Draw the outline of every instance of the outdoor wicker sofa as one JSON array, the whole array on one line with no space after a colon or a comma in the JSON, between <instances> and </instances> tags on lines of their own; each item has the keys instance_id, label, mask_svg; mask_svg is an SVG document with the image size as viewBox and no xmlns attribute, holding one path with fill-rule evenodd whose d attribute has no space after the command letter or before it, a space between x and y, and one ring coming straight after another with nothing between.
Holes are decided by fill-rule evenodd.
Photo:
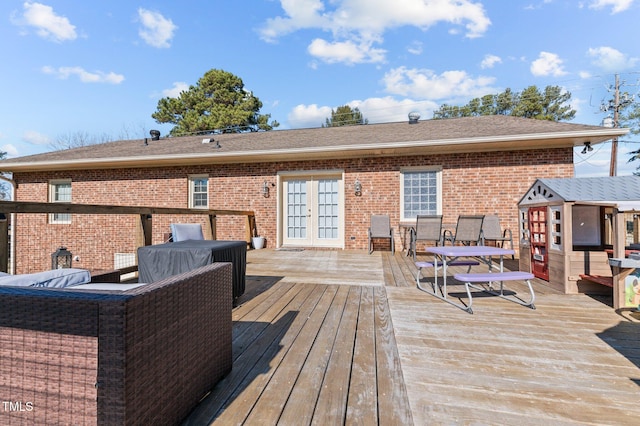
<instances>
[{"instance_id":1,"label":"outdoor wicker sofa","mask_svg":"<svg viewBox=\"0 0 640 426\"><path fill-rule=\"evenodd\" d=\"M185 418L201 399L232 367L231 335L232 331L232 265L228 263L214 263L192 271L122 291L62 289L23 287L0 287L0 424L155 424L176 424Z\"/></svg>"}]
</instances>

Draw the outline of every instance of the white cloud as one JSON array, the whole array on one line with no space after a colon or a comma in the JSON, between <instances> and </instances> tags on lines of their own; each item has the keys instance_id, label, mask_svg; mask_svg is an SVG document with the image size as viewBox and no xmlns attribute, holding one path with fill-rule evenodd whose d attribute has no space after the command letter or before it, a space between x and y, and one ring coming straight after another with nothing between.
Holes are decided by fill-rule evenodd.
<instances>
[{"instance_id":1,"label":"white cloud","mask_svg":"<svg viewBox=\"0 0 640 426\"><path fill-rule=\"evenodd\" d=\"M319 127L325 123L326 118L330 117L332 108L327 106L320 107L316 104L308 105L299 104L288 114L288 121L291 128L312 128Z\"/></svg>"},{"instance_id":2,"label":"white cloud","mask_svg":"<svg viewBox=\"0 0 640 426\"><path fill-rule=\"evenodd\" d=\"M417 101L407 98L399 100L390 96L386 97L379 97L362 100L355 100L345 103L351 107L359 109L363 116L370 124L390 122L395 122L408 120L408 113L414 111L419 111L423 119L431 118L433 110L437 109L439 105L431 101ZM332 106L304 105L301 104L295 107L288 115L288 122L291 128L306 128L319 127L326 122L326 119L331 117L331 111L336 109L339 105Z\"/></svg>"},{"instance_id":3,"label":"white cloud","mask_svg":"<svg viewBox=\"0 0 640 426\"><path fill-rule=\"evenodd\" d=\"M536 60L532 62L530 69L531 73L535 76L561 76L568 73L563 69L563 62L557 54L542 51Z\"/></svg>"},{"instance_id":4,"label":"white cloud","mask_svg":"<svg viewBox=\"0 0 640 426\"><path fill-rule=\"evenodd\" d=\"M19 25L34 27L38 36L51 41L58 42L73 40L77 38L75 28L66 17L62 16L56 15L52 7L40 3L26 2L23 5L24 11L23 16L19 19L15 19L14 22Z\"/></svg>"},{"instance_id":5,"label":"white cloud","mask_svg":"<svg viewBox=\"0 0 640 426\"><path fill-rule=\"evenodd\" d=\"M630 58L621 52L613 48L604 46L602 47L588 49L587 55L593 59L592 63L605 71L612 72L624 70L632 68L638 63L638 58Z\"/></svg>"},{"instance_id":6,"label":"white cloud","mask_svg":"<svg viewBox=\"0 0 640 426\"><path fill-rule=\"evenodd\" d=\"M386 92L397 95L406 96L422 99L444 99L476 97L496 92L497 89L491 86L496 80L491 77L481 77L473 78L464 71L446 71L441 74L436 74L432 71L427 69L409 69L405 67L399 67L386 73L383 79Z\"/></svg>"},{"instance_id":7,"label":"white cloud","mask_svg":"<svg viewBox=\"0 0 640 426\"><path fill-rule=\"evenodd\" d=\"M34 131L27 131L21 136L21 140L32 145L47 145L51 143L51 139L47 136L38 132Z\"/></svg>"},{"instance_id":8,"label":"white cloud","mask_svg":"<svg viewBox=\"0 0 640 426\"><path fill-rule=\"evenodd\" d=\"M370 124L389 122L407 121L409 112L418 111L423 119L427 119L432 117L433 110L437 109L439 105L432 101L418 101L406 98L401 100L388 96L380 98L370 98L363 101L353 101L348 104L353 108L356 107L362 112L363 116Z\"/></svg>"},{"instance_id":9,"label":"white cloud","mask_svg":"<svg viewBox=\"0 0 640 426\"><path fill-rule=\"evenodd\" d=\"M480 65L482 69L492 68L497 64L502 63L502 59L499 57L495 55L489 54L487 54L483 59Z\"/></svg>"},{"instance_id":10,"label":"white cloud","mask_svg":"<svg viewBox=\"0 0 640 426\"><path fill-rule=\"evenodd\" d=\"M6 152L7 156L7 158L11 158L16 157L20 154L17 148L12 144L5 144L0 147L0 151L5 152Z\"/></svg>"},{"instance_id":11,"label":"white cloud","mask_svg":"<svg viewBox=\"0 0 640 426\"><path fill-rule=\"evenodd\" d=\"M330 42L314 40L308 50L313 55L317 53L322 54L321 59L330 62L340 62L355 63L353 59L345 57L344 52L347 46L355 58L367 58L367 62L384 62L384 50L372 48L373 43L382 43L384 31L405 26L413 26L425 30L438 23L447 23L456 27L464 26L467 37L472 38L482 36L491 23L481 3L470 0L396 0L392 2L385 0L332 0L328 1L314 0L280 0L285 15L269 19L259 31L264 40L273 41L282 36L303 29L316 29L332 33L334 40Z\"/></svg>"},{"instance_id":12,"label":"white cloud","mask_svg":"<svg viewBox=\"0 0 640 426\"><path fill-rule=\"evenodd\" d=\"M419 55L422 54L423 50L423 43L419 41L414 41L407 47L407 51L411 54L415 55Z\"/></svg>"},{"instance_id":13,"label":"white cloud","mask_svg":"<svg viewBox=\"0 0 640 426\"><path fill-rule=\"evenodd\" d=\"M307 49L311 55L325 62L330 63L341 62L350 65L358 63L374 63L384 61L386 50L373 48L370 43L363 43L357 44L353 41L335 42L330 42L320 39L314 39Z\"/></svg>"},{"instance_id":14,"label":"white cloud","mask_svg":"<svg viewBox=\"0 0 640 426\"><path fill-rule=\"evenodd\" d=\"M67 79L73 75L77 76L82 83L100 83L119 84L125 79L123 75L112 72L106 73L101 71L89 72L80 67L64 67L54 68L49 66L42 67L42 73L54 75L61 79Z\"/></svg>"},{"instance_id":15,"label":"white cloud","mask_svg":"<svg viewBox=\"0 0 640 426\"><path fill-rule=\"evenodd\" d=\"M141 8L138 11L138 15L142 26L139 30L140 37L148 44L157 48L170 48L171 42L178 27L171 20L166 18L160 13Z\"/></svg>"},{"instance_id":16,"label":"white cloud","mask_svg":"<svg viewBox=\"0 0 640 426\"><path fill-rule=\"evenodd\" d=\"M633 2L633 0L594 0L589 4L589 8L599 10L611 6L612 8L611 14L615 14L627 10Z\"/></svg>"},{"instance_id":17,"label":"white cloud","mask_svg":"<svg viewBox=\"0 0 640 426\"><path fill-rule=\"evenodd\" d=\"M174 82L172 88L168 89L164 89L162 92L162 96L165 97L177 98L180 94L181 92L190 90L189 89L189 84L188 84L184 82Z\"/></svg>"}]
</instances>

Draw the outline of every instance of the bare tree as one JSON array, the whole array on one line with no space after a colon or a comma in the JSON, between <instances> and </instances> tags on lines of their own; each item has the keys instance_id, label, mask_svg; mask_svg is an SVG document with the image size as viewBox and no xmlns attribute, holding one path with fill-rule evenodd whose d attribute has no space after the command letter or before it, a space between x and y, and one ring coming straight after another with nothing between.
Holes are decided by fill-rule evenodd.
<instances>
[{"instance_id":1,"label":"bare tree","mask_svg":"<svg viewBox=\"0 0 640 426\"><path fill-rule=\"evenodd\" d=\"M48 145L54 150L62 150L75 148L98 144L107 142L111 140L111 138L108 134L104 133L101 135L92 135L83 131L77 131L75 132L68 132L59 136L52 142Z\"/></svg>"}]
</instances>

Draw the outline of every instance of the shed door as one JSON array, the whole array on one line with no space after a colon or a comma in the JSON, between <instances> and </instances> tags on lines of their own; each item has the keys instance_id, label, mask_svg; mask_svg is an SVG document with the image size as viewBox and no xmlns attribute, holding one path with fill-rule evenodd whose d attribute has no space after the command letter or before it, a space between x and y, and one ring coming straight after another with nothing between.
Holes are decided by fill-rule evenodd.
<instances>
[{"instance_id":1,"label":"shed door","mask_svg":"<svg viewBox=\"0 0 640 426\"><path fill-rule=\"evenodd\" d=\"M534 207L529 209L529 225L531 253L531 269L535 277L549 281L548 260L548 241L547 218L547 207Z\"/></svg>"}]
</instances>

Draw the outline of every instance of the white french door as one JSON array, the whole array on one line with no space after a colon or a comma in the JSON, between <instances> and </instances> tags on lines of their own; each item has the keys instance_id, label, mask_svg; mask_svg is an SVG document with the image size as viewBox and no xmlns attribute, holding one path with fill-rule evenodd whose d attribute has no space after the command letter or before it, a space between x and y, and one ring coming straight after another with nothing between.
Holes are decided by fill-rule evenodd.
<instances>
[{"instance_id":1,"label":"white french door","mask_svg":"<svg viewBox=\"0 0 640 426\"><path fill-rule=\"evenodd\" d=\"M341 175L319 176L288 176L282 179L283 197L282 202L283 246L343 247L343 188Z\"/></svg>"}]
</instances>

